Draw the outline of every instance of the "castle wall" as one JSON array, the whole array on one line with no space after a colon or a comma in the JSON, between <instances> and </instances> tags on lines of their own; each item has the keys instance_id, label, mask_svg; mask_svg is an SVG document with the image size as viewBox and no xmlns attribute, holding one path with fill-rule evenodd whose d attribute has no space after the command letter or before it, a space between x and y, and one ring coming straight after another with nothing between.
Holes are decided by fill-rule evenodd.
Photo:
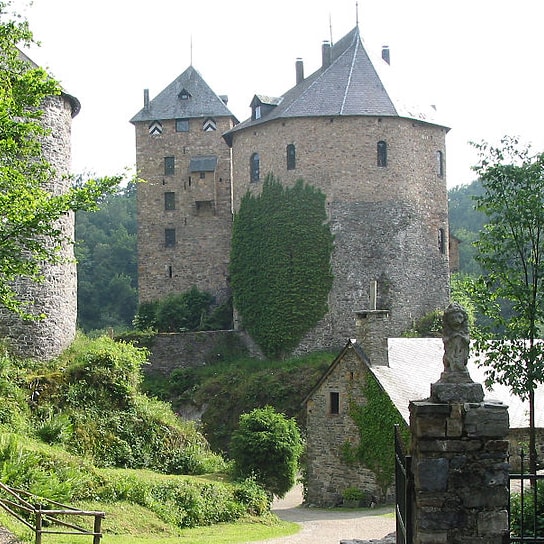
<instances>
[{"instance_id":1,"label":"castle wall","mask_svg":"<svg viewBox=\"0 0 544 544\"><path fill-rule=\"evenodd\" d=\"M445 159L445 128L409 119L394 117L357 117L281 118L233 133L233 204L236 211L245 192L259 193L266 174L271 172L287 185L300 178L322 190L326 196L327 211L335 241L333 260L334 283L329 298L329 313L304 340L298 351L320 348L336 348L355 334L354 312L369 307L369 286L371 281L378 281L378 309L391 309L392 335L400 335L417 318L446 304L449 296L447 193L444 166L439 172L437 157L439 151ZM261 178L259 182L250 182L250 156L259 152ZM387 167L377 166L377 141L387 142ZM287 170L286 147L290 143L296 147L296 170Z\"/></svg>"},{"instance_id":2,"label":"castle wall","mask_svg":"<svg viewBox=\"0 0 544 544\"><path fill-rule=\"evenodd\" d=\"M40 321L24 321L5 311L0 313L0 334L8 338L12 351L21 356L42 359L50 359L60 354L74 339L76 330L77 304L77 275L72 244L66 243L62 249L61 254L65 262L53 265L47 264L43 267L44 282L36 283L20 277L15 286L18 293L24 294L24 300L33 301L32 313L44 313L47 317ZM69 189L71 181L67 175L70 171L71 155L71 139L72 105L65 95L46 98L43 108L42 124L52 132L42 142L43 155L56 171L56 177L47 188L54 194L59 194ZM69 240L74 240L74 213L68 213L59 220L58 225Z\"/></svg>"},{"instance_id":3,"label":"castle wall","mask_svg":"<svg viewBox=\"0 0 544 544\"><path fill-rule=\"evenodd\" d=\"M139 175L145 182L138 185L137 199L139 296L141 302L157 300L171 293L185 292L194 286L215 296L219 303L228 298L228 281L227 274L229 257L232 219L231 200L230 150L221 137L221 133L233 127L231 118L216 118L217 130L207 132L202 129L203 119L189 119L189 132L176 132L174 119L162 121L162 134L150 135L147 122L136 123L136 159ZM190 172L190 158L212 155L217 156L217 167L215 172L205 172L202 180L199 172ZM174 174L165 174L164 157L174 157ZM165 229L175 229L175 243L168 247L165 241ZM165 195L174 192L172 209L165 209Z\"/></svg>"}]
</instances>

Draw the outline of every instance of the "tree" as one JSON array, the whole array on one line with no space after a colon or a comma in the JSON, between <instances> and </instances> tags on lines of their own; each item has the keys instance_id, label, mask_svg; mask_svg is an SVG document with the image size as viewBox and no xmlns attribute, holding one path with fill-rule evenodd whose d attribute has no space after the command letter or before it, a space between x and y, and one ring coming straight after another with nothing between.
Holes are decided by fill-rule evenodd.
<instances>
[{"instance_id":1,"label":"tree","mask_svg":"<svg viewBox=\"0 0 544 544\"><path fill-rule=\"evenodd\" d=\"M19 50L17 46L27 46L34 42L27 22L9 12L9 3L0 2L0 284L0 305L24 318L33 319L40 316L32 315L14 287L14 282L22 276L34 281L41 281L43 263L62 262L62 246L70 242L58 221L68 212L80 209L95 209L100 198L117 186L120 178L112 177L89 181L80 187L74 187L60 195L50 190L57 175L51 164L44 157L41 144L48 133L40 122L43 115L41 108L46 100L61 93L60 85L42 69L32 64Z\"/></svg>"},{"instance_id":2,"label":"tree","mask_svg":"<svg viewBox=\"0 0 544 544\"><path fill-rule=\"evenodd\" d=\"M250 334L267 356L280 357L294 349L302 338L327 312L327 298L332 285L331 257L333 246L333 239L327 220L324 194L318 190L299 179L293 187L284 187L274 176L268 175L264 182L261 194L256 197L247 192L242 200L239 211L234 217L231 255L230 274L234 305L239 312L243 326Z\"/></svg>"},{"instance_id":3,"label":"tree","mask_svg":"<svg viewBox=\"0 0 544 544\"><path fill-rule=\"evenodd\" d=\"M301 437L295 420L287 418L282 414L278 413L270 405L241 415L239 422L239 428L233 433L231 443L231 455L234 460L236 475L242 478L252 477L272 495L283 497L295 483L299 465L299 460L303 450Z\"/></svg>"},{"instance_id":4,"label":"tree","mask_svg":"<svg viewBox=\"0 0 544 544\"><path fill-rule=\"evenodd\" d=\"M473 301L489 321L482 326L484 334L478 343L478 352L485 355L485 362L490 366L486 377L490 384L496 382L509 386L512 393L529 402L529 449L530 471L536 470L535 411L534 393L538 384L544 382L544 343L538 340L544 320L544 153L533 155L529 147L522 147L515 138L505 137L498 148L487 143L475 144L479 154L479 164L474 167L482 182L483 194L476 198L477 209L485 213L488 220L476 243L477 251L476 258L484 272L474 284Z\"/></svg>"}]
</instances>

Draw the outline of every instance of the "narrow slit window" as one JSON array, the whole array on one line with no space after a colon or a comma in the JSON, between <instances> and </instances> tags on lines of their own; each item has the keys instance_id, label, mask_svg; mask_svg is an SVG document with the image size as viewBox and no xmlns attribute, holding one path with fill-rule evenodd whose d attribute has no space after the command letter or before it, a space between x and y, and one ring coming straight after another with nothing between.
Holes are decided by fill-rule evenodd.
<instances>
[{"instance_id":1,"label":"narrow slit window","mask_svg":"<svg viewBox=\"0 0 544 544\"><path fill-rule=\"evenodd\" d=\"M330 406L329 413L333 415L339 414L340 404L340 396L339 392L330 392L330 396L329 400Z\"/></svg>"},{"instance_id":2,"label":"narrow slit window","mask_svg":"<svg viewBox=\"0 0 544 544\"><path fill-rule=\"evenodd\" d=\"M250 181L255 182L259 181L260 177L260 158L258 153L252 153L250 160Z\"/></svg>"},{"instance_id":3,"label":"narrow slit window","mask_svg":"<svg viewBox=\"0 0 544 544\"><path fill-rule=\"evenodd\" d=\"M387 165L387 145L385 141L379 141L377 144L377 166L380 167L386 167Z\"/></svg>"},{"instance_id":4,"label":"narrow slit window","mask_svg":"<svg viewBox=\"0 0 544 544\"><path fill-rule=\"evenodd\" d=\"M288 170L295 170L296 166L296 149L294 144L288 144L286 150L287 171Z\"/></svg>"},{"instance_id":5,"label":"narrow slit window","mask_svg":"<svg viewBox=\"0 0 544 544\"><path fill-rule=\"evenodd\" d=\"M442 178L444 175L444 159L443 152L441 151L437 151L437 175Z\"/></svg>"},{"instance_id":6,"label":"narrow slit window","mask_svg":"<svg viewBox=\"0 0 544 544\"><path fill-rule=\"evenodd\" d=\"M445 254L446 250L445 231L442 227L438 231L438 248L441 254Z\"/></svg>"}]
</instances>

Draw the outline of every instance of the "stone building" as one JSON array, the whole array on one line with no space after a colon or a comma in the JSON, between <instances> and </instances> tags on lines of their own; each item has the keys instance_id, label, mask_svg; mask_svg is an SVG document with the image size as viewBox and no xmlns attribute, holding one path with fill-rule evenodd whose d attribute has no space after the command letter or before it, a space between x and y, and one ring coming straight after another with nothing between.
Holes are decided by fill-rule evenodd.
<instances>
[{"instance_id":1,"label":"stone building","mask_svg":"<svg viewBox=\"0 0 544 544\"><path fill-rule=\"evenodd\" d=\"M140 301L152 300L196 286L217 295L228 288L227 274L231 214L239 209L241 198L248 191L257 195L267 174L272 173L288 186L300 178L325 193L327 211L335 241L332 263L334 282L328 301L329 312L299 345L299 352L323 348L339 349L354 334L353 313L363 308L389 308L391 333L398 336L419 317L448 303L449 273L445 138L448 128L436 120L434 108L408 108L388 86L388 50L380 60L370 59L356 27L337 43L322 45L322 66L306 78L302 59L295 62L295 86L280 97L255 95L251 103L252 117L238 125L220 98L215 95L191 67L152 101L145 97L143 109L131 120L136 129L136 146L138 174L148 182L138 186L139 258ZM368 285L377 285L376 292L370 292Z\"/></svg>"},{"instance_id":2,"label":"stone building","mask_svg":"<svg viewBox=\"0 0 544 544\"><path fill-rule=\"evenodd\" d=\"M141 302L158 300L169 294L187 291L194 286L215 296L219 303L229 297L227 273L229 257L232 218L231 197L231 153L221 136L238 122L226 105L228 100L214 93L194 67L191 66L151 101L148 91L144 91L144 108L130 120L135 125L136 139L136 158L138 174L145 182L138 185L137 196L139 297Z\"/></svg>"},{"instance_id":3,"label":"stone building","mask_svg":"<svg viewBox=\"0 0 544 544\"><path fill-rule=\"evenodd\" d=\"M56 264L45 264L42 269L44 280L39 284L21 277L15 286L22 299L31 302L31 313L46 314L46 319L38 321L25 321L5 311L0 311L0 335L9 339L12 351L20 356L42 359L50 359L60 354L73 341L76 331L77 303L77 274L72 243L68 242L60 249L63 262ZM70 171L71 165L71 135L72 119L81 111L78 99L62 91L60 95L48 97L42 106L41 122L49 132L42 140L42 150L44 158L55 170L56 176L46 188L54 194L60 194L67 191L71 185ZM57 224L68 240L74 240L74 214L70 213L63 216ZM25 60L32 64L31 60L21 53Z\"/></svg>"}]
</instances>

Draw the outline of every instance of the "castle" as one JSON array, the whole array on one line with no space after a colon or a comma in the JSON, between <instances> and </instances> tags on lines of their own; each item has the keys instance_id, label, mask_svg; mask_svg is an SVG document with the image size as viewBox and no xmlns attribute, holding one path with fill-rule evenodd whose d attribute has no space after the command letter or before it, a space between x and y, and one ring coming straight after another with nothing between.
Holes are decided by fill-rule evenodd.
<instances>
[{"instance_id":1,"label":"castle","mask_svg":"<svg viewBox=\"0 0 544 544\"><path fill-rule=\"evenodd\" d=\"M136 162L139 176L147 182L138 185L138 264L140 302L151 301L195 287L213 294L221 302L229 296L228 271L232 214L237 212L245 192L259 194L266 174L271 172L286 186L301 178L325 193L327 213L335 241L332 262L334 281L328 302L329 311L299 346L299 351L339 347L355 334L355 311L387 309L387 336L397 336L428 312L445 306L449 298L449 265L445 138L448 128L437 121L434 109L413 108L405 104L388 84L389 50L384 49L381 59L373 60L366 51L357 26L337 43L322 44L322 66L306 78L301 58L295 64L295 85L281 97L255 95L251 102L251 117L240 123L228 109L226 97L216 95L192 65L151 101L147 89L144 93L144 107L131 119L136 131Z\"/></svg>"}]
</instances>

